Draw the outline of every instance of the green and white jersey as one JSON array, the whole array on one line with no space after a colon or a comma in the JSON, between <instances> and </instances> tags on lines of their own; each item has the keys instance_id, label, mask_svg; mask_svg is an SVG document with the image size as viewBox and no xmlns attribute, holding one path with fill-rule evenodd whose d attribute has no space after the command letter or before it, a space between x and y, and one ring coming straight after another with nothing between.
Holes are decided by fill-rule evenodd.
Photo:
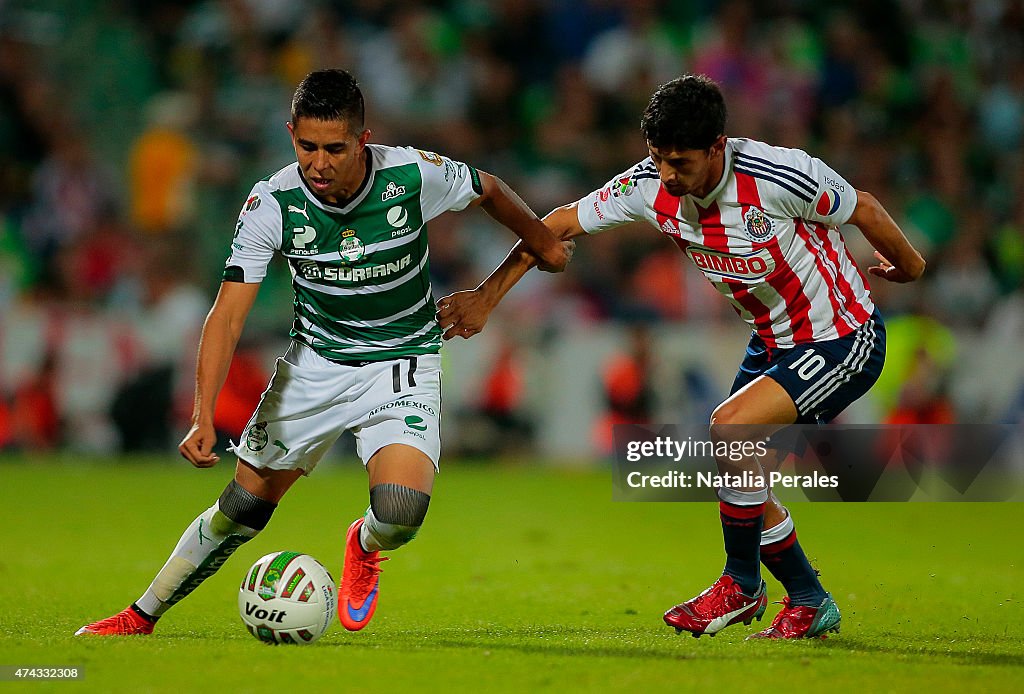
<instances>
[{"instance_id":1,"label":"green and white jersey","mask_svg":"<svg viewBox=\"0 0 1024 694\"><path fill-rule=\"evenodd\" d=\"M369 176L355 196L341 208L319 200L303 180L298 164L291 164L256 184L241 210L223 280L253 283L262 281L275 251L284 256L291 269L295 316L289 335L329 360L379 360L439 352L441 342L429 277L426 223L448 210L462 210L483 193L476 169L431 152L372 144L367 145Z\"/></svg>"}]
</instances>

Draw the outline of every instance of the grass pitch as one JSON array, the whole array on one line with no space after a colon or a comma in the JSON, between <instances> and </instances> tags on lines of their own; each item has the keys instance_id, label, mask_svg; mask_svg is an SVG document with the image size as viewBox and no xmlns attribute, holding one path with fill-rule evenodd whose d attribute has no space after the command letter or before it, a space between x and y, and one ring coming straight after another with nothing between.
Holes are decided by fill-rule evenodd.
<instances>
[{"instance_id":1,"label":"grass pitch","mask_svg":"<svg viewBox=\"0 0 1024 694\"><path fill-rule=\"evenodd\" d=\"M162 620L153 636L127 639L73 638L77 627L119 611L143 591L187 524L216 498L233 471L230 463L202 472L169 458L161 461L31 461L0 459L0 500L5 516L0 564L0 665L84 666L81 682L36 683L23 689L103 691L263 691L312 687L314 691L623 691L628 689L674 691L850 691L1013 691L1024 678L1022 507L1018 504L793 504L802 543L843 611L842 633L823 641L774 643L742 641L754 627L732 626L713 639L678 636L660 621L663 610L703 589L719 574L723 562L718 517L713 505L612 503L610 472L448 463L439 479L422 535L383 564L382 595L375 619L364 631L350 635L337 625L313 647L268 647L249 636L236 610L236 588L249 564L264 553L287 548L312 554L339 576L344 529L367 505L365 475L355 462L320 470L295 486L264 533L239 549L227 565ZM780 586L768 577L770 598L781 599ZM761 625L765 627L779 607L772 605Z\"/></svg>"}]
</instances>

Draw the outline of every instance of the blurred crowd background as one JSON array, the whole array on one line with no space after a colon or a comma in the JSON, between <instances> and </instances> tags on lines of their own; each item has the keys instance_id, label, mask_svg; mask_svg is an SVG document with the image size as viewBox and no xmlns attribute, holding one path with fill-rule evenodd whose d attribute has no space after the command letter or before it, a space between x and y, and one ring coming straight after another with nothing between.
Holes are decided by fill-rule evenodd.
<instances>
[{"instance_id":1,"label":"blurred crowd background","mask_svg":"<svg viewBox=\"0 0 1024 694\"><path fill-rule=\"evenodd\" d=\"M871 283L890 332L887 371L855 416L867 421L935 422L1022 421L1024 409L1020 347L1024 332L1024 6L1021 0L694 1L672 0L365 0L0 0L0 449L32 452L58 449L99 453L146 450L169 453L188 425L196 339L217 287L239 207L255 181L295 159L285 126L293 87L312 68L345 66L361 79L373 141L435 150L503 177L541 214L593 190L647 154L638 127L640 113L656 85L684 72L706 73L723 85L730 111L728 133L807 150L880 199L930 262L923 282L905 286ZM610 423L702 419L725 395L746 335L727 305L655 229L631 226L581 241L572 267L561 276L530 276L514 289L478 339L446 349L446 450L450 453L591 455L607 450ZM288 269L280 262L264 284L217 411L225 438L238 435L269 376L291 321ZM514 238L479 212L441 217L429 227L434 296L474 286L499 262ZM871 250L854 228L846 234L862 267L871 264Z\"/></svg>"}]
</instances>

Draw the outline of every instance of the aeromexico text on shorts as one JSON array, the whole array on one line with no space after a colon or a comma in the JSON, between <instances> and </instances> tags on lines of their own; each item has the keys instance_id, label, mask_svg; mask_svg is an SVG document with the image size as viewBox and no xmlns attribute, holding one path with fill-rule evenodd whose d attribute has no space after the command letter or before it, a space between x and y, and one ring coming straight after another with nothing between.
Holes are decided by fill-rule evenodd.
<instances>
[{"instance_id":1,"label":"aeromexico text on shorts","mask_svg":"<svg viewBox=\"0 0 1024 694\"><path fill-rule=\"evenodd\" d=\"M417 409L426 413L435 418L437 414L433 408L425 404L413 400L405 399L399 399L380 406L367 413L367 417L372 417L383 411L396 408L410 408Z\"/></svg>"}]
</instances>

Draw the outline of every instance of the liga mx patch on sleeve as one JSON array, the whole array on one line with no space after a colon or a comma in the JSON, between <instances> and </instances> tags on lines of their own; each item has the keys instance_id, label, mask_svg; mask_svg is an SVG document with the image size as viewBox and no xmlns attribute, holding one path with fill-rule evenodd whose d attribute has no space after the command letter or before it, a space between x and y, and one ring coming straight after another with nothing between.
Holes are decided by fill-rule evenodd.
<instances>
[{"instance_id":1,"label":"liga mx patch on sleeve","mask_svg":"<svg viewBox=\"0 0 1024 694\"><path fill-rule=\"evenodd\" d=\"M818 215L825 217L835 214L839 209L841 204L841 198L839 192L827 186L822 193L816 204L815 210Z\"/></svg>"}]
</instances>

